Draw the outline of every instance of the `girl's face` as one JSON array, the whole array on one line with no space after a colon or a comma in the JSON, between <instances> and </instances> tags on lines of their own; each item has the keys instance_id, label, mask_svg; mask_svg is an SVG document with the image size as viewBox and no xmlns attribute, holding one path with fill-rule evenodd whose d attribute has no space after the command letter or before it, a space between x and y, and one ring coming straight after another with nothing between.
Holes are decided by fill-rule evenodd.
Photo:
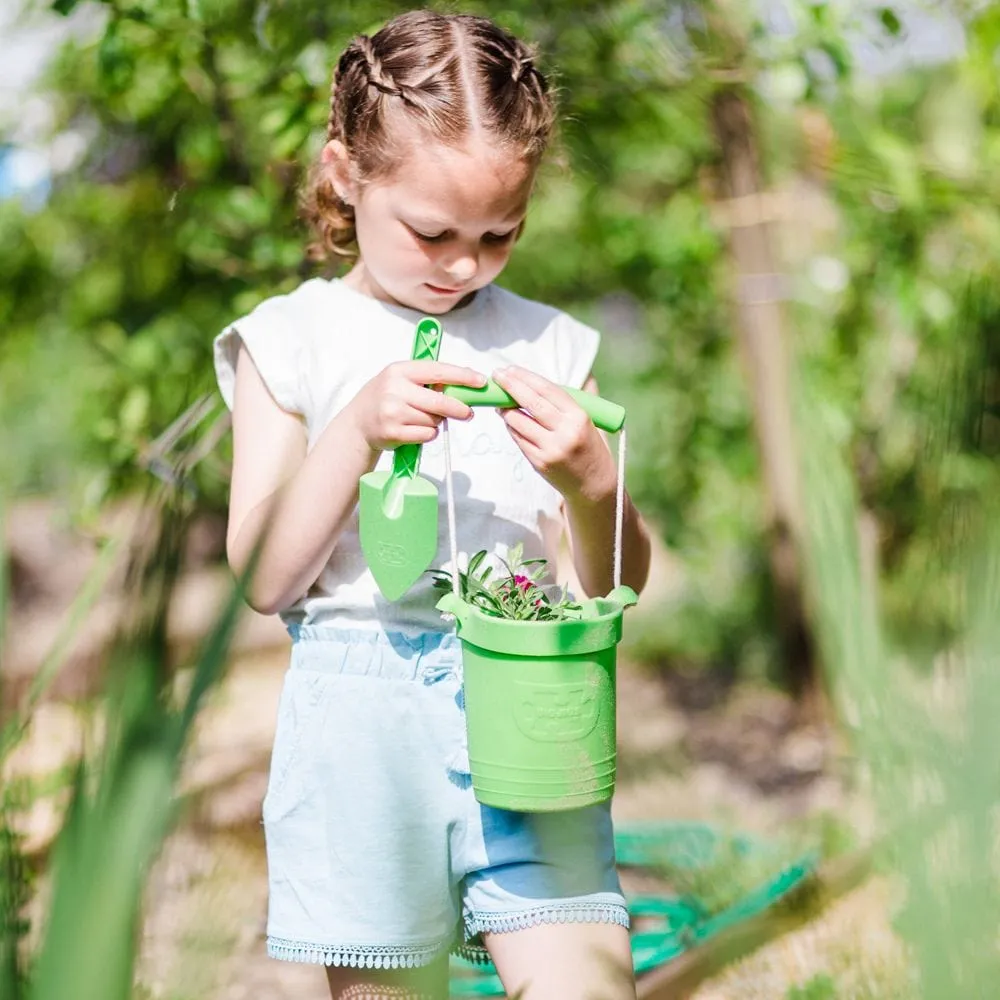
<instances>
[{"instance_id":1,"label":"girl's face","mask_svg":"<svg viewBox=\"0 0 1000 1000\"><path fill-rule=\"evenodd\" d=\"M360 258L346 279L349 285L376 298L432 314L446 313L495 279L505 267L525 217L535 173L535 165L478 140L457 149L434 141L422 145L416 141L390 176L366 183L351 182L344 166L342 147L326 155L343 181L337 187L354 207Z\"/></svg>"}]
</instances>

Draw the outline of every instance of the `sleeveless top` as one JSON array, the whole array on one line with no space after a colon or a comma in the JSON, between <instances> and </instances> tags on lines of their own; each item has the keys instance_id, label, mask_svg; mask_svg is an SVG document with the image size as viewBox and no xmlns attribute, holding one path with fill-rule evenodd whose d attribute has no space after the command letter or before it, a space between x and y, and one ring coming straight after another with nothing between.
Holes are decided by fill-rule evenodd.
<instances>
[{"instance_id":1,"label":"sleeveless top","mask_svg":"<svg viewBox=\"0 0 1000 1000\"><path fill-rule=\"evenodd\" d=\"M232 409L237 355L242 341L274 400L282 409L302 417L310 450L330 421L370 379L392 362L410 358L419 312L373 299L348 287L342 280L309 279L289 294L273 296L227 327L214 341L214 362L219 387L226 404ZM476 406L472 420L449 422L460 567L481 548L500 557L520 541L525 558L545 557L554 571L562 529L561 496L525 460L495 409ZM486 375L511 363L536 372L556 383L580 389L589 376L599 346L599 333L558 310L491 285L480 290L470 303L437 317L444 331L438 360L471 368ZM426 573L399 601L389 602L381 595L361 553L356 506L317 582L280 616L284 622L382 630L441 631L446 629L434 605L439 595ZM443 434L422 448L419 474L435 483L439 491L438 551L432 567L451 569L445 502ZM381 455L376 469L391 469L392 452Z\"/></svg>"}]
</instances>

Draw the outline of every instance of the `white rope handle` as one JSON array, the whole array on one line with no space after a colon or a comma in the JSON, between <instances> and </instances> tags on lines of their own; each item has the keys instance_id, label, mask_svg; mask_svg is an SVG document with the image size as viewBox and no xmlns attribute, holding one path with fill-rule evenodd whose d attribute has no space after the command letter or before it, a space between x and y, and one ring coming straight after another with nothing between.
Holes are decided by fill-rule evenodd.
<instances>
[{"instance_id":1,"label":"white rope handle","mask_svg":"<svg viewBox=\"0 0 1000 1000\"><path fill-rule=\"evenodd\" d=\"M443 438L446 477L447 516L452 570L452 589L456 598L461 598L459 582L459 568L458 563L456 521L449 428L449 422L446 417L441 423Z\"/></svg>"},{"instance_id":2,"label":"white rope handle","mask_svg":"<svg viewBox=\"0 0 1000 1000\"><path fill-rule=\"evenodd\" d=\"M616 496L613 580L614 588L621 586L622 568L622 541L623 537L625 464L627 443L627 434L624 423L620 431L618 446L618 459Z\"/></svg>"},{"instance_id":3,"label":"white rope handle","mask_svg":"<svg viewBox=\"0 0 1000 1000\"><path fill-rule=\"evenodd\" d=\"M460 599L456 521L449 425L448 419L444 418L441 424L444 449L447 515L452 573L453 594ZM615 527L613 557L613 584L615 588L621 586L622 566L622 540L623 536L625 467L627 444L627 433L624 424L619 434L616 493Z\"/></svg>"}]
</instances>

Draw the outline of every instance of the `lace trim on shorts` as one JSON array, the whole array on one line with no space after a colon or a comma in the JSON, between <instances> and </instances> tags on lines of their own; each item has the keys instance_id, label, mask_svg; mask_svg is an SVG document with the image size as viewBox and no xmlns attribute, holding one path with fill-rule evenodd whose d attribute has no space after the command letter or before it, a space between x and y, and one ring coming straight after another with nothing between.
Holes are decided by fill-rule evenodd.
<instances>
[{"instance_id":1,"label":"lace trim on shorts","mask_svg":"<svg viewBox=\"0 0 1000 1000\"><path fill-rule=\"evenodd\" d=\"M628 928L630 923L627 907L620 904L583 901L568 901L514 912L466 914L464 920L466 941L453 952L471 963L484 964L490 960L481 938L482 933L499 933L521 930L544 923L611 923Z\"/></svg>"},{"instance_id":2,"label":"lace trim on shorts","mask_svg":"<svg viewBox=\"0 0 1000 1000\"><path fill-rule=\"evenodd\" d=\"M485 966L489 964L491 960L489 953L484 945L473 942L456 946L452 951L452 954L476 965Z\"/></svg>"},{"instance_id":3,"label":"lace trim on shorts","mask_svg":"<svg viewBox=\"0 0 1000 1000\"><path fill-rule=\"evenodd\" d=\"M267 939L267 952L270 957L279 960L341 967L387 969L414 968L430 964L447 950L448 942L412 946L366 945L334 946L269 937Z\"/></svg>"}]
</instances>

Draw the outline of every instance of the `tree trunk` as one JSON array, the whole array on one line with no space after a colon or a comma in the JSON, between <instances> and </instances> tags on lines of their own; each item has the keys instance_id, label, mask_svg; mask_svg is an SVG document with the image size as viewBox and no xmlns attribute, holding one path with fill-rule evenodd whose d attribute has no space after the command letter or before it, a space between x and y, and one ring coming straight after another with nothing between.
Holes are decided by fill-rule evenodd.
<instances>
[{"instance_id":1,"label":"tree trunk","mask_svg":"<svg viewBox=\"0 0 1000 1000\"><path fill-rule=\"evenodd\" d=\"M824 700L814 638L807 616L801 566L802 509L797 471L782 302L785 280L776 263L765 202L750 106L738 89L721 89L712 100L712 119L722 158L722 182L731 206L743 209L732 214L728 243L735 274L735 315L740 351L748 379L765 488L770 570L773 581L777 626L786 679L799 704L802 720L819 721L823 715Z\"/></svg>"}]
</instances>

